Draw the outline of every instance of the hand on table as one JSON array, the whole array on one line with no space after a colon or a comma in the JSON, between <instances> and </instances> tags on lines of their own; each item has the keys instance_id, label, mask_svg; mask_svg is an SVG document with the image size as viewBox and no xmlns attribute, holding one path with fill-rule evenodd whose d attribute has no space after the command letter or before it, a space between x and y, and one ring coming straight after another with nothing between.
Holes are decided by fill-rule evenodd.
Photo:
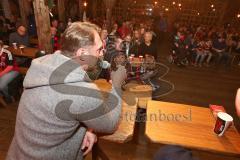
<instances>
[{"instance_id":1,"label":"hand on table","mask_svg":"<svg viewBox=\"0 0 240 160\"><path fill-rule=\"evenodd\" d=\"M119 66L117 70L116 71L112 71L111 74L112 83L114 87L121 88L121 87L124 83L126 78L127 78L127 72L124 66Z\"/></svg>"},{"instance_id":2,"label":"hand on table","mask_svg":"<svg viewBox=\"0 0 240 160\"><path fill-rule=\"evenodd\" d=\"M97 136L93 133L91 132L93 131L87 131L84 137L81 148L83 150L85 150L83 154L83 156L87 155L92 149L95 142L96 144L97 140Z\"/></svg>"}]
</instances>

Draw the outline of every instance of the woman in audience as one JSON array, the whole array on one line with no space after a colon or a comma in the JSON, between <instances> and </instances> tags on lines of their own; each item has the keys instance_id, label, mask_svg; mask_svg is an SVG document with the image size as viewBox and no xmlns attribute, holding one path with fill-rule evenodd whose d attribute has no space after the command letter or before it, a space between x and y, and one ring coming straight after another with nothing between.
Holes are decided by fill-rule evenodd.
<instances>
[{"instance_id":1,"label":"woman in audience","mask_svg":"<svg viewBox=\"0 0 240 160\"><path fill-rule=\"evenodd\" d=\"M138 55L139 51L140 44L142 43L142 42L139 30L138 29L133 31L132 46L130 49L130 54Z\"/></svg>"}]
</instances>

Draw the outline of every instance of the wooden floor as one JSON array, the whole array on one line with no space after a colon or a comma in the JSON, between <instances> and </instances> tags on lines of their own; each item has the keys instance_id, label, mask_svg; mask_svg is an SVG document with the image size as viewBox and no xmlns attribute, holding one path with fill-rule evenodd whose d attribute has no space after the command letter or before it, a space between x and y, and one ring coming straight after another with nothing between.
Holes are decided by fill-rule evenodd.
<instances>
[{"instance_id":1,"label":"wooden floor","mask_svg":"<svg viewBox=\"0 0 240 160\"><path fill-rule=\"evenodd\" d=\"M237 88L240 87L240 67L235 67L229 70L222 68L216 68L212 67L208 68L202 67L195 67L179 68L174 65L168 65L166 61L166 56L169 51L168 45L164 46L160 53L161 61L166 64L170 67L170 71L165 77L165 79L173 83L175 87L174 91L170 94L166 96L158 99L161 100L171 102L188 104L201 106L204 107L208 107L209 104L217 104L225 106L228 112L234 117L237 128L240 129L239 119L236 115L234 105L235 96ZM152 159L154 153L158 150L160 146L153 144L148 144L144 138L144 136L140 134L140 141L137 145L135 141L122 145L118 145L108 142L104 141L100 141L101 145L107 154L114 160L124 159L127 160L147 160ZM14 131L14 127L15 119L17 108L17 103L14 103L5 108L0 106L0 160L3 160L5 156L12 138ZM237 158L223 156L223 155L209 153L197 151L194 151L194 155L204 160L237 160ZM140 127L136 134L142 133L144 129ZM86 159L91 159L89 155Z\"/></svg>"}]
</instances>

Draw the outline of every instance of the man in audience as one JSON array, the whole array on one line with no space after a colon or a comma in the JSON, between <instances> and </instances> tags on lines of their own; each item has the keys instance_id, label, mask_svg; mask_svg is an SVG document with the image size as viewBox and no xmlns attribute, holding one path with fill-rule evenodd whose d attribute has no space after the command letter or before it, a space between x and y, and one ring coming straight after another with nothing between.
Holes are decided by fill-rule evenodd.
<instances>
[{"instance_id":1,"label":"man in audience","mask_svg":"<svg viewBox=\"0 0 240 160\"><path fill-rule=\"evenodd\" d=\"M131 35L126 35L126 37L125 37L123 42L122 45L122 50L128 58L129 55L130 57L130 54L134 54L130 52L130 50L132 47L132 39Z\"/></svg>"},{"instance_id":2,"label":"man in audience","mask_svg":"<svg viewBox=\"0 0 240 160\"><path fill-rule=\"evenodd\" d=\"M212 47L213 51L215 51L218 55L217 64L220 64L222 60L223 62L224 60L225 65L228 65L230 58L230 56L228 52L226 51L227 47L225 39L221 36L217 37L219 38L213 40L213 44Z\"/></svg>"},{"instance_id":3,"label":"man in audience","mask_svg":"<svg viewBox=\"0 0 240 160\"><path fill-rule=\"evenodd\" d=\"M75 22L68 27L63 34L61 45L61 50L49 55L33 60L24 81L24 91L22 95L18 109L14 136L7 155L7 160L26 160L30 159L55 160L74 160L72 159L82 160L85 155L90 152L96 140L96 136L93 132L112 133L117 127L121 111L121 87L126 77L126 68L120 67L115 71L111 73L112 84L113 86L106 101L102 100L102 96L100 91L96 84L92 82L88 75L97 64L101 52L102 44L98 31L98 27L90 23L84 22Z\"/></svg>"},{"instance_id":4,"label":"man in audience","mask_svg":"<svg viewBox=\"0 0 240 160\"><path fill-rule=\"evenodd\" d=\"M26 27L24 25L20 25L17 27L17 31L10 34L9 39L9 45L13 45L13 43L17 43L17 45L20 45L29 46L29 38L28 36Z\"/></svg>"},{"instance_id":5,"label":"man in audience","mask_svg":"<svg viewBox=\"0 0 240 160\"><path fill-rule=\"evenodd\" d=\"M104 59L109 62L111 63L112 60L115 55L116 54L120 51L122 51L122 44L123 40L119 37L121 36L116 35L116 36L109 38L108 41L106 52L105 56L104 54Z\"/></svg>"},{"instance_id":6,"label":"man in audience","mask_svg":"<svg viewBox=\"0 0 240 160\"><path fill-rule=\"evenodd\" d=\"M156 45L152 43L152 40L153 36L151 32L146 32L144 35L144 42L140 45L139 52L138 54L141 55L150 55L154 57L156 61L157 57L157 49Z\"/></svg>"}]
</instances>

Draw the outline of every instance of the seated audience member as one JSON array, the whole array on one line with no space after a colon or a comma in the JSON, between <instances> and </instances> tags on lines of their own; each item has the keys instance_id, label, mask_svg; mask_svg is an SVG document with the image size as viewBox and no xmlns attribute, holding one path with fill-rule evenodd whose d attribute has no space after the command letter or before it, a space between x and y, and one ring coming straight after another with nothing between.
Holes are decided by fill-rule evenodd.
<instances>
[{"instance_id":1,"label":"seated audience member","mask_svg":"<svg viewBox=\"0 0 240 160\"><path fill-rule=\"evenodd\" d=\"M143 27L141 27L139 31L140 33L140 38L143 43L144 40L144 36L146 32L146 29Z\"/></svg>"},{"instance_id":2,"label":"seated audience member","mask_svg":"<svg viewBox=\"0 0 240 160\"><path fill-rule=\"evenodd\" d=\"M52 43L53 51L55 51L59 49L60 49L60 47L59 40L60 42L59 37L57 34L57 29L55 27L51 27L51 34L52 40L51 38Z\"/></svg>"},{"instance_id":3,"label":"seated audience member","mask_svg":"<svg viewBox=\"0 0 240 160\"><path fill-rule=\"evenodd\" d=\"M11 100L11 98L8 92L8 84L18 76L19 72L18 73L17 68L14 64L14 62L12 54L7 50L3 48L3 44L4 45L2 41L0 41L0 91L4 98L5 98L6 102L10 102Z\"/></svg>"},{"instance_id":4,"label":"seated audience member","mask_svg":"<svg viewBox=\"0 0 240 160\"><path fill-rule=\"evenodd\" d=\"M64 23L61 21L59 21L59 23L58 30L61 35L64 31L65 31L66 27Z\"/></svg>"},{"instance_id":5,"label":"seated audience member","mask_svg":"<svg viewBox=\"0 0 240 160\"><path fill-rule=\"evenodd\" d=\"M59 29L59 23L57 19L53 19L51 22L51 27L56 28L56 32L57 36L60 36L61 33Z\"/></svg>"},{"instance_id":6,"label":"seated audience member","mask_svg":"<svg viewBox=\"0 0 240 160\"><path fill-rule=\"evenodd\" d=\"M184 45L188 46L188 48L191 44L191 42L193 38L193 34L188 32L185 39L184 40Z\"/></svg>"},{"instance_id":7,"label":"seated audience member","mask_svg":"<svg viewBox=\"0 0 240 160\"><path fill-rule=\"evenodd\" d=\"M139 51L140 44L142 43L140 34L139 30L135 30L133 33L132 43L132 47L130 49L130 54L138 55Z\"/></svg>"},{"instance_id":8,"label":"seated audience member","mask_svg":"<svg viewBox=\"0 0 240 160\"><path fill-rule=\"evenodd\" d=\"M211 49L212 45L212 41L209 39L205 39L204 43L204 47L205 55L207 56L206 65L207 66L209 66L212 56Z\"/></svg>"},{"instance_id":9,"label":"seated audience member","mask_svg":"<svg viewBox=\"0 0 240 160\"><path fill-rule=\"evenodd\" d=\"M108 41L105 56L104 54L104 59L109 62L111 62L113 57L114 57L117 52L118 51L122 51L122 44L123 40L121 39L119 35L116 35L116 36L109 38Z\"/></svg>"},{"instance_id":10,"label":"seated audience member","mask_svg":"<svg viewBox=\"0 0 240 160\"><path fill-rule=\"evenodd\" d=\"M150 55L154 57L156 60L157 58L157 49L156 45L152 43L152 37L153 37L151 32L146 32L144 35L144 42L140 45L139 52L138 54L141 55Z\"/></svg>"},{"instance_id":11,"label":"seated audience member","mask_svg":"<svg viewBox=\"0 0 240 160\"><path fill-rule=\"evenodd\" d=\"M232 38L233 36L233 34L231 30L229 30L226 34L226 40L227 50L230 54L231 53L234 45L234 42Z\"/></svg>"},{"instance_id":12,"label":"seated audience member","mask_svg":"<svg viewBox=\"0 0 240 160\"><path fill-rule=\"evenodd\" d=\"M58 27L58 20L57 19L53 19L51 22L51 27L59 28Z\"/></svg>"},{"instance_id":13,"label":"seated audience member","mask_svg":"<svg viewBox=\"0 0 240 160\"><path fill-rule=\"evenodd\" d=\"M232 36L233 46L233 48L236 52L237 43L239 42L240 38L238 32L235 32ZM240 49L240 44L239 47ZM239 53L240 53L240 52L239 51Z\"/></svg>"},{"instance_id":14,"label":"seated audience member","mask_svg":"<svg viewBox=\"0 0 240 160\"><path fill-rule=\"evenodd\" d=\"M130 30L126 24L126 22L123 22L122 25L118 30L118 32L121 38L124 39L126 35L130 34L131 31Z\"/></svg>"},{"instance_id":15,"label":"seated audience member","mask_svg":"<svg viewBox=\"0 0 240 160\"><path fill-rule=\"evenodd\" d=\"M112 30L110 34L111 35L115 35L118 30L118 25L119 24L115 23L114 22Z\"/></svg>"},{"instance_id":16,"label":"seated audience member","mask_svg":"<svg viewBox=\"0 0 240 160\"><path fill-rule=\"evenodd\" d=\"M17 31L10 34L9 39L9 45L12 45L13 43L17 43L17 45L20 45L29 46L29 37L27 33L26 27L24 25L20 25L17 27Z\"/></svg>"},{"instance_id":17,"label":"seated audience member","mask_svg":"<svg viewBox=\"0 0 240 160\"><path fill-rule=\"evenodd\" d=\"M213 43L212 50L215 51L218 55L217 63L220 64L222 60L223 62L224 60L225 65L227 65L230 59L230 56L228 52L226 51L227 47L225 39L221 36L217 37L219 38L213 40Z\"/></svg>"},{"instance_id":18,"label":"seated audience member","mask_svg":"<svg viewBox=\"0 0 240 160\"><path fill-rule=\"evenodd\" d=\"M123 42L122 45L122 52L124 52L127 57L131 54L134 54L130 52L130 50L132 47L132 39L131 35L126 35L126 37L125 37Z\"/></svg>"},{"instance_id":19,"label":"seated audience member","mask_svg":"<svg viewBox=\"0 0 240 160\"><path fill-rule=\"evenodd\" d=\"M189 48L190 56L189 54L189 59L192 63L192 65L195 65L196 49L197 51L198 44L196 40L196 39L193 38L191 41Z\"/></svg>"},{"instance_id":20,"label":"seated audience member","mask_svg":"<svg viewBox=\"0 0 240 160\"><path fill-rule=\"evenodd\" d=\"M107 50L108 38L108 33L107 29L103 28L100 33L100 37L102 41L102 50L101 57L103 57L104 59ZM108 68L102 68L100 72L99 78L107 79L108 81L110 78L110 74L108 73L110 73Z\"/></svg>"},{"instance_id":21,"label":"seated audience member","mask_svg":"<svg viewBox=\"0 0 240 160\"><path fill-rule=\"evenodd\" d=\"M68 18L67 27L71 25L72 23L72 18Z\"/></svg>"},{"instance_id":22,"label":"seated audience member","mask_svg":"<svg viewBox=\"0 0 240 160\"><path fill-rule=\"evenodd\" d=\"M198 43L198 47L196 49L196 55L195 62L195 66L197 66L201 67L205 57L204 45L204 41L199 41Z\"/></svg>"},{"instance_id":23,"label":"seated audience member","mask_svg":"<svg viewBox=\"0 0 240 160\"><path fill-rule=\"evenodd\" d=\"M100 37L103 43L103 49L106 50L107 44L107 39L108 33L107 29L102 29L100 33Z\"/></svg>"}]
</instances>

